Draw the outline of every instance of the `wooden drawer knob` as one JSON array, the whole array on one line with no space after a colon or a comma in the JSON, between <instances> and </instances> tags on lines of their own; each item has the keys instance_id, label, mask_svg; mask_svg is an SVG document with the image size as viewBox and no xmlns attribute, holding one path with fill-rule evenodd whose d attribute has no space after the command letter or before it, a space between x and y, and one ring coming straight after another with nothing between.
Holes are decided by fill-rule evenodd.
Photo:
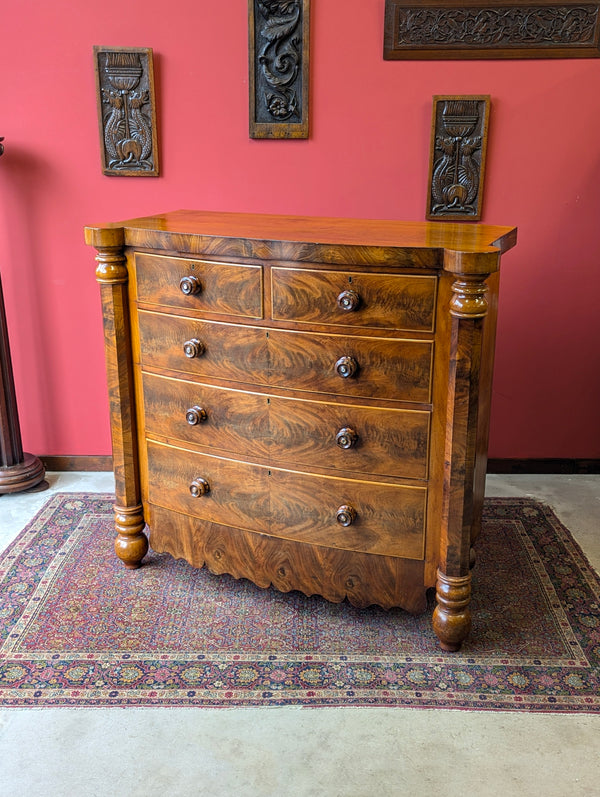
<instances>
[{"instance_id":1,"label":"wooden drawer knob","mask_svg":"<svg viewBox=\"0 0 600 797\"><path fill-rule=\"evenodd\" d=\"M336 436L336 444L342 449L349 449L355 446L358 440L358 435L356 431L349 427L343 427L338 432Z\"/></svg>"},{"instance_id":2,"label":"wooden drawer knob","mask_svg":"<svg viewBox=\"0 0 600 797\"><path fill-rule=\"evenodd\" d=\"M191 359L193 358L200 357L205 351L205 346L200 340L196 338L192 338L183 344L183 350L186 357Z\"/></svg>"},{"instance_id":3,"label":"wooden drawer knob","mask_svg":"<svg viewBox=\"0 0 600 797\"><path fill-rule=\"evenodd\" d=\"M348 505L343 505L338 508L336 515L336 519L339 524L344 527L350 526L355 520L357 515L356 511L352 506Z\"/></svg>"},{"instance_id":4,"label":"wooden drawer knob","mask_svg":"<svg viewBox=\"0 0 600 797\"><path fill-rule=\"evenodd\" d=\"M195 406L188 409L186 413L186 420L189 425L193 426L206 421L208 416L206 410L199 406Z\"/></svg>"},{"instance_id":5,"label":"wooden drawer knob","mask_svg":"<svg viewBox=\"0 0 600 797\"><path fill-rule=\"evenodd\" d=\"M179 285L181 291L184 295L189 296L201 293L202 289L202 286L199 280L195 276L186 276L181 279Z\"/></svg>"},{"instance_id":6,"label":"wooden drawer knob","mask_svg":"<svg viewBox=\"0 0 600 797\"><path fill-rule=\"evenodd\" d=\"M198 477L192 481L189 488L191 495L196 498L202 496L206 494L210 491L210 485L204 478Z\"/></svg>"},{"instance_id":7,"label":"wooden drawer knob","mask_svg":"<svg viewBox=\"0 0 600 797\"><path fill-rule=\"evenodd\" d=\"M358 371L358 362L352 357L348 356L344 356L339 358L335 364L335 369L338 375L343 378L349 378L354 376Z\"/></svg>"},{"instance_id":8,"label":"wooden drawer knob","mask_svg":"<svg viewBox=\"0 0 600 797\"><path fill-rule=\"evenodd\" d=\"M337 305L339 309L349 312L358 310L361 304L361 299L358 293L352 290L345 290L339 294L337 298Z\"/></svg>"}]
</instances>

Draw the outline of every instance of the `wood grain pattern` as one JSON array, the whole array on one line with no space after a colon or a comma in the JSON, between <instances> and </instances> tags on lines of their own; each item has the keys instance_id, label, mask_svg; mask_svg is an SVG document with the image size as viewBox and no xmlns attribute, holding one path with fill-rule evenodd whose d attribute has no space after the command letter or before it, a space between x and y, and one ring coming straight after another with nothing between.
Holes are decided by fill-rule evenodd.
<instances>
[{"instance_id":1,"label":"wood grain pattern","mask_svg":"<svg viewBox=\"0 0 600 797\"><path fill-rule=\"evenodd\" d=\"M516 245L516 228L478 224L468 225L445 222L406 222L390 220L370 220L182 210L127 221L87 228L87 241L92 243L95 231L115 229L123 236L125 245L145 249L157 249L216 257L222 256L258 259L267 262L274 260L288 260L296 263L358 265L427 269L441 269L448 252L504 252Z\"/></svg>"},{"instance_id":2,"label":"wood grain pattern","mask_svg":"<svg viewBox=\"0 0 600 797\"><path fill-rule=\"evenodd\" d=\"M451 652L457 652L461 647L463 642L470 632L471 628L471 612L470 608L471 596L471 573L458 577L451 577L439 570L436 588L437 605L432 618L434 630L440 641L441 649Z\"/></svg>"},{"instance_id":3,"label":"wood grain pattern","mask_svg":"<svg viewBox=\"0 0 600 797\"><path fill-rule=\"evenodd\" d=\"M318 467L375 474L383 476L425 479L427 475L430 413L425 411L386 409L320 401L298 400L270 394L256 393L144 374L144 391L146 430L150 434L221 450L285 462L310 468ZM350 449L343 449L336 442L336 436L341 429L348 426L356 430L359 439ZM196 406L204 407L207 421L191 424L186 420L186 411Z\"/></svg>"},{"instance_id":4,"label":"wood grain pattern","mask_svg":"<svg viewBox=\"0 0 600 797\"><path fill-rule=\"evenodd\" d=\"M170 369L197 376L231 380L237 382L253 381L264 384L268 382L269 364L267 332L260 328L240 326L165 315L153 312L139 311L139 317L142 365L146 367ZM201 341L206 348L200 357L188 358L184 353L184 342L195 339Z\"/></svg>"},{"instance_id":5,"label":"wood grain pattern","mask_svg":"<svg viewBox=\"0 0 600 797\"><path fill-rule=\"evenodd\" d=\"M446 430L445 468L443 489L444 505L441 528L439 566L437 584L437 603L433 620L434 628L444 649L452 651L458 650L471 628L470 593L471 542L475 522L474 483L477 448L480 396L479 390L484 321L488 308L486 296L488 288L484 281L485 275L478 276L462 274L452 284L453 296L450 302L451 326L451 338L449 381L449 395Z\"/></svg>"},{"instance_id":6,"label":"wood grain pattern","mask_svg":"<svg viewBox=\"0 0 600 797\"><path fill-rule=\"evenodd\" d=\"M139 302L195 310L202 312L226 314L240 317L261 318L263 314L262 299L263 295L262 280L262 267L258 265L241 265L199 260L192 258L177 258L137 252L135 258L138 298ZM195 277L201 288L197 295L185 295L180 288L181 279L190 276Z\"/></svg>"},{"instance_id":7,"label":"wood grain pattern","mask_svg":"<svg viewBox=\"0 0 600 797\"><path fill-rule=\"evenodd\" d=\"M148 547L147 538L143 532L145 524L141 499L138 452L138 433L136 419L127 285L128 273L122 246L122 234L112 230L94 235L94 244L98 250L96 278L100 286L103 316L106 365L110 407L113 454L113 467L115 478L115 526L118 533L115 542L115 551L126 567L133 569L139 567Z\"/></svg>"},{"instance_id":8,"label":"wood grain pattern","mask_svg":"<svg viewBox=\"0 0 600 797\"><path fill-rule=\"evenodd\" d=\"M251 380L260 385L284 388L288 387L307 392L322 392L354 397L375 395L392 400L426 403L430 400L432 345L431 341L420 341L309 333L233 325L139 311L143 366L175 370L199 376L243 382ZM335 364L342 355L356 359L358 371L355 377L343 378L336 373ZM203 355L192 358L186 357L183 350L184 342L194 339L201 341L205 347Z\"/></svg>"},{"instance_id":9,"label":"wood grain pattern","mask_svg":"<svg viewBox=\"0 0 600 797\"><path fill-rule=\"evenodd\" d=\"M443 649L456 650L470 629L471 545L477 533L483 491L500 255L516 243L516 230L503 227L181 212L88 229L85 240L100 250L98 276L105 293L105 325L118 489L124 500L116 507L116 526L121 540L137 539L146 516L153 546L203 566L284 590L295 589L365 606L371 603L423 611L426 589L436 585L438 602L433 624ZM169 302L167 283L187 259L232 261L214 271L214 291L223 275L223 299L211 309L196 305L148 304L147 299ZM139 267L150 280L141 290L147 304L139 302L136 282L127 282L124 253L132 276L136 251L166 265L167 276ZM226 275L245 265L264 269L264 282L238 297ZM261 289L264 318L222 317L223 310L249 306ZM139 564L140 552L128 542L130 558L120 554L129 565ZM389 324L418 326L402 335ZM347 309L329 310L332 299Z\"/></svg>"},{"instance_id":10,"label":"wood grain pattern","mask_svg":"<svg viewBox=\"0 0 600 797\"><path fill-rule=\"evenodd\" d=\"M255 465L148 442L149 499L152 503L205 520L317 545L409 558L422 559L424 538L426 487L410 487L320 476ZM336 512L341 505L352 505L358 515L350 527L341 527L336 519ZM207 480L211 491L199 498L192 497L189 487L196 477Z\"/></svg>"},{"instance_id":11,"label":"wood grain pattern","mask_svg":"<svg viewBox=\"0 0 600 797\"><path fill-rule=\"evenodd\" d=\"M382 329L432 332L435 302L436 278L431 276L412 276L388 274L367 274L356 272L319 271L282 268L272 268L272 302L274 319L290 320L316 324L332 324ZM343 310L338 304L338 297L345 291L353 291L358 298L357 310Z\"/></svg>"},{"instance_id":12,"label":"wood grain pattern","mask_svg":"<svg viewBox=\"0 0 600 797\"><path fill-rule=\"evenodd\" d=\"M401 401L428 403L430 399L432 351L431 342L338 335L311 334L309 338L303 333L274 330L269 337L270 370L269 385L283 387L294 386L299 389L314 392L325 392L354 397L375 395L379 398ZM353 358L358 365L355 377L341 378L335 370L336 362L343 356Z\"/></svg>"},{"instance_id":13,"label":"wood grain pattern","mask_svg":"<svg viewBox=\"0 0 600 797\"><path fill-rule=\"evenodd\" d=\"M481 531L481 522L485 491L486 473L493 472L488 466L488 445L489 439L493 376L495 353L496 329L498 310L499 280L500 274L496 272L488 277L486 284L488 288L486 295L487 310L483 327L482 352L479 372L477 429L474 472L473 477L473 519L471 527L471 561L475 556L473 547Z\"/></svg>"},{"instance_id":14,"label":"wood grain pattern","mask_svg":"<svg viewBox=\"0 0 600 797\"><path fill-rule=\"evenodd\" d=\"M439 563L440 542L443 513L443 487L446 465L445 439L447 419L449 374L451 317L448 310L452 294L453 275L449 274L444 270L439 273L435 327L435 347L429 456L429 486L428 521L425 572L429 583L436 582Z\"/></svg>"},{"instance_id":15,"label":"wood grain pattern","mask_svg":"<svg viewBox=\"0 0 600 797\"><path fill-rule=\"evenodd\" d=\"M283 592L298 590L307 595L321 595L331 602L340 602L346 599L353 605L362 608L377 604L386 609L398 606L412 613L421 613L427 608L426 589L423 585L423 565L421 561L385 556L377 556L325 547L307 545L293 540L275 538L241 529L203 521L150 504L147 508L149 520L151 545L154 550L185 559L196 567L206 566L215 574L227 573L236 578L249 578L261 588L273 587Z\"/></svg>"}]
</instances>

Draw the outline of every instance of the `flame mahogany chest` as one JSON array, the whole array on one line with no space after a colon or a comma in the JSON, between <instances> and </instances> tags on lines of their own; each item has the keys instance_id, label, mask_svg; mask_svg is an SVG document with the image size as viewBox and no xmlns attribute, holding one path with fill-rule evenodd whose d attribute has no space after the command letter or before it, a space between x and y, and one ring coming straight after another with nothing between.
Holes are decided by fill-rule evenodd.
<instances>
[{"instance_id":1,"label":"flame mahogany chest","mask_svg":"<svg viewBox=\"0 0 600 797\"><path fill-rule=\"evenodd\" d=\"M96 276L101 288L116 487L116 553L129 569L140 566L148 546L187 560L194 566L249 579L260 586L318 594L331 601L425 611L427 588L437 589L433 626L444 650L457 651L470 629L472 546L479 532L484 489L500 256L516 243L516 229L475 224L427 223L180 211L85 229L86 242L97 249Z\"/></svg>"}]
</instances>

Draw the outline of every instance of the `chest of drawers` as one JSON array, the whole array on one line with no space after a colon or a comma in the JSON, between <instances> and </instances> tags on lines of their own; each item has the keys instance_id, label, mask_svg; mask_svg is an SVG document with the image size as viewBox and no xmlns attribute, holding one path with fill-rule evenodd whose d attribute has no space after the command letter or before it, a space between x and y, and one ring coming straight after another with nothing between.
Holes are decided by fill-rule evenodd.
<instances>
[{"instance_id":1,"label":"chest of drawers","mask_svg":"<svg viewBox=\"0 0 600 797\"><path fill-rule=\"evenodd\" d=\"M149 545L199 566L285 591L297 590L364 607L374 604L420 612L426 609L426 589L437 589L433 626L444 650L457 650L470 630L472 546L479 532L485 473L500 256L516 242L515 228L437 223L411 223L180 211L86 229L86 242L97 249L96 277L101 287L116 487L116 552L127 567L139 567Z\"/></svg>"}]
</instances>

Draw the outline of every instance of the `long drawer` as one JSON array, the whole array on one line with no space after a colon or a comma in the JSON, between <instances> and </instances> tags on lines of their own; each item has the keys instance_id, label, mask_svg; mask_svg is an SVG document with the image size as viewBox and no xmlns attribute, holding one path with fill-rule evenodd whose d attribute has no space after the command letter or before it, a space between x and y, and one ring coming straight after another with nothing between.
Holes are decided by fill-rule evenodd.
<instances>
[{"instance_id":1,"label":"long drawer","mask_svg":"<svg viewBox=\"0 0 600 797\"><path fill-rule=\"evenodd\" d=\"M423 559L427 488L418 486L410 487L313 475L215 457L148 441L148 478L150 503L190 515L198 519L316 545L414 559Z\"/></svg>"},{"instance_id":2,"label":"long drawer","mask_svg":"<svg viewBox=\"0 0 600 797\"><path fill-rule=\"evenodd\" d=\"M189 258L173 257L136 252L135 258L138 300L144 303L251 318L261 318L263 314L263 282L262 267L258 265L226 263Z\"/></svg>"},{"instance_id":3,"label":"long drawer","mask_svg":"<svg viewBox=\"0 0 600 797\"><path fill-rule=\"evenodd\" d=\"M194 443L244 456L268 458L309 467L320 467L399 477L426 479L430 413L426 411L388 409L310 400L300 400L213 386L145 373L143 377L146 432L170 439Z\"/></svg>"},{"instance_id":4,"label":"long drawer","mask_svg":"<svg viewBox=\"0 0 600 797\"><path fill-rule=\"evenodd\" d=\"M283 320L327 324L341 324L378 329L433 331L437 280L435 276L425 276L314 270L276 267L272 269L272 296L273 318Z\"/></svg>"},{"instance_id":5,"label":"long drawer","mask_svg":"<svg viewBox=\"0 0 600 797\"><path fill-rule=\"evenodd\" d=\"M205 321L139 310L142 362L143 366L169 369L207 378L215 378L276 387L349 396L378 398L426 403L430 402L433 341L298 332Z\"/></svg>"}]
</instances>

